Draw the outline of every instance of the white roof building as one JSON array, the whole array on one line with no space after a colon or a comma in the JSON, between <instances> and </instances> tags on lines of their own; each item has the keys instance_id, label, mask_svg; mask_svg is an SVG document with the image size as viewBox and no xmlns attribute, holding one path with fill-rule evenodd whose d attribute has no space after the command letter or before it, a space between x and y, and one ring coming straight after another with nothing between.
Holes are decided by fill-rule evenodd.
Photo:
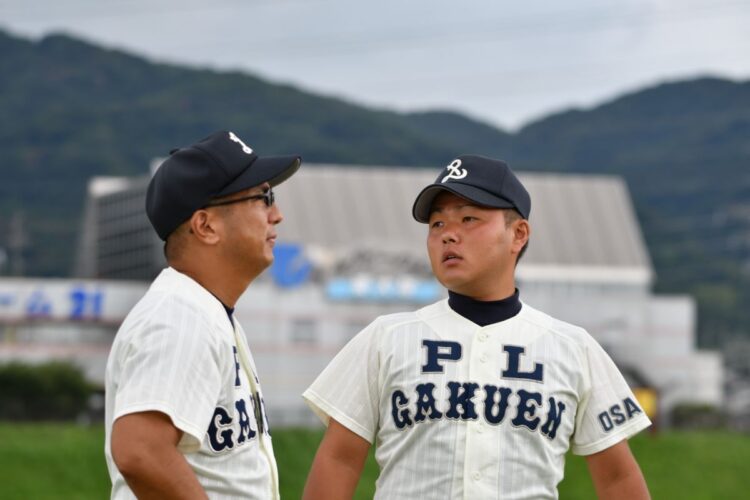
<instances>
[{"instance_id":1,"label":"white roof building","mask_svg":"<svg viewBox=\"0 0 750 500\"><path fill-rule=\"evenodd\" d=\"M348 339L378 315L417 308L447 295L431 275L425 244L427 227L413 220L410 209L417 194L437 177L434 169L305 165L291 180L274 189L285 220L279 225L275 265L250 286L237 305L236 315L245 328L257 363L272 424L315 422L299 395ZM530 245L516 272L522 301L563 320L585 327L605 348L635 383L644 380L658 389L662 411L680 402L722 403L722 362L718 353L695 350L696 309L689 296L662 296L651 293L654 273L624 180L611 176L543 174L522 172L519 176L532 197ZM127 281L128 294L117 292L117 281L72 281L68 284L103 290L101 311L111 311L102 325L108 333L98 338L99 351L49 350L55 334L44 333L45 342L34 344L34 328L41 332L44 317L25 321L23 308L4 307L2 281L0 285L0 322L31 333L16 334L14 345L0 341L0 358L39 357L41 347L84 364L91 379L102 381L103 344L111 341L117 314L123 314L135 303L133 285L145 291L149 281L164 264L160 242L151 229L143 210L147 179L92 180L77 270L82 278L123 278L143 280L139 284ZM60 334L70 346L73 333ZM18 304L31 299L18 296ZM36 288L47 286L35 280Z\"/></svg>"}]
</instances>

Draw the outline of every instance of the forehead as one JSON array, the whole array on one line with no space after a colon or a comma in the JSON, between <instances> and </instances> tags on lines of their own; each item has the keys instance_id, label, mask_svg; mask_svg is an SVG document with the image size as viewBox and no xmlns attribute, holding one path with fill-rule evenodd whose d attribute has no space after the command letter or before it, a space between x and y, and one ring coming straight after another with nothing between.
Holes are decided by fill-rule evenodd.
<instances>
[{"instance_id":1,"label":"forehead","mask_svg":"<svg viewBox=\"0 0 750 500\"><path fill-rule=\"evenodd\" d=\"M456 207L456 208L465 206L476 207L480 207L473 202L448 191L443 191L434 198L431 207L431 212L441 210L450 207Z\"/></svg>"}]
</instances>

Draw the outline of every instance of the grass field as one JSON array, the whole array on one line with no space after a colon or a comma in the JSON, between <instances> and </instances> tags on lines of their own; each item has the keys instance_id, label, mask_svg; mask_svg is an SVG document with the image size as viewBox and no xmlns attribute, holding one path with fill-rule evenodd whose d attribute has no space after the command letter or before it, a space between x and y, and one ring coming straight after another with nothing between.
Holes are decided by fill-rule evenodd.
<instances>
[{"instance_id":1,"label":"grass field","mask_svg":"<svg viewBox=\"0 0 750 500\"><path fill-rule=\"evenodd\" d=\"M0 499L4 500L101 499L109 496L109 481L103 456L103 427L83 427L61 424L0 424ZM726 499L747 498L750 490L750 436L721 432L700 433L667 433L656 436L643 435L631 440L631 446L640 463L654 499ZM300 497L308 470L322 433L314 430L278 429L274 433L274 443L280 472L282 498L295 499ZM570 456L567 462L566 476L560 487L560 498L565 499L582 499L595 498L583 458ZM355 498L372 498L377 470L371 458Z\"/></svg>"}]
</instances>

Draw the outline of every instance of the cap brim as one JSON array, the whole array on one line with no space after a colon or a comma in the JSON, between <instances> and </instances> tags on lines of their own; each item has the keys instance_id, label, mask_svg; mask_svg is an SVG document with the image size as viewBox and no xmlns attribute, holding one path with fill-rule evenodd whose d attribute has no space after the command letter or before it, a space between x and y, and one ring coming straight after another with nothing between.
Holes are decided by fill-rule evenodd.
<instances>
[{"instance_id":1,"label":"cap brim","mask_svg":"<svg viewBox=\"0 0 750 500\"><path fill-rule=\"evenodd\" d=\"M448 184L432 184L424 188L417 197L413 206L412 213L415 220L422 223L428 223L433 203L436 197L443 191L447 191L466 199L478 205L494 208L514 208L513 204L507 200L503 199L476 187L455 182Z\"/></svg>"},{"instance_id":2,"label":"cap brim","mask_svg":"<svg viewBox=\"0 0 750 500\"><path fill-rule=\"evenodd\" d=\"M273 187L283 182L293 175L299 169L302 160L300 156L280 156L276 157L259 157L241 174L236 179L214 196L219 197L225 196L260 185L267 182Z\"/></svg>"}]
</instances>

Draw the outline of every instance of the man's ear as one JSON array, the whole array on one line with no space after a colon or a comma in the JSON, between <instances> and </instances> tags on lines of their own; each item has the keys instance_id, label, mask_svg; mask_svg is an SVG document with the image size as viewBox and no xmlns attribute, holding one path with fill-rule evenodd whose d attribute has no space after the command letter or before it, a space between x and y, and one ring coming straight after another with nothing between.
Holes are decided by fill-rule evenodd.
<instances>
[{"instance_id":1,"label":"man's ear","mask_svg":"<svg viewBox=\"0 0 750 500\"><path fill-rule=\"evenodd\" d=\"M201 243L209 245L214 245L220 241L220 234L223 224L223 220L216 211L211 211L203 209L199 209L193 213L189 221L189 230Z\"/></svg>"},{"instance_id":2,"label":"man's ear","mask_svg":"<svg viewBox=\"0 0 750 500\"><path fill-rule=\"evenodd\" d=\"M530 237L531 229L529 222L525 219L515 220L512 226L513 230L513 250L517 253L521 251L528 241Z\"/></svg>"}]
</instances>

